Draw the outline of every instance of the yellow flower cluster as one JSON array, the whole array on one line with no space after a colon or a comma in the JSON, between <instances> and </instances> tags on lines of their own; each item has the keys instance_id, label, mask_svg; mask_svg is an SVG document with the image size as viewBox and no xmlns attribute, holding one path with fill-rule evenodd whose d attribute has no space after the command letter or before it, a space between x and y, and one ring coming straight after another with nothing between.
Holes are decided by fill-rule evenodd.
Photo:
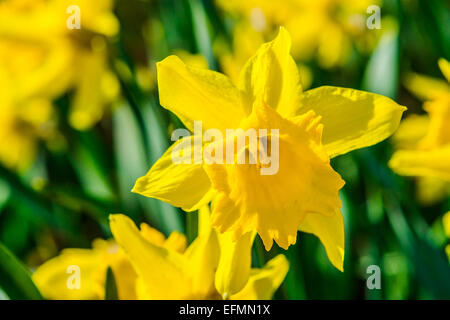
<instances>
[{"instance_id":1,"label":"yellow flower cluster","mask_svg":"<svg viewBox=\"0 0 450 320\"><path fill-rule=\"evenodd\" d=\"M48 140L54 139L57 134L55 128L57 117L52 102L64 93L73 92L69 122L75 128L81 130L89 128L101 118L108 103L117 96L119 88L117 80L107 67L107 45L106 38L117 34L119 27L118 21L112 12L113 0L92 1L88 0L8 0L0 2L0 85L2 89L0 108L0 161L10 167L21 169L26 167L33 161L38 140L42 138ZM68 29L67 22L71 15L66 10L74 5L78 7L82 16L80 29Z\"/></svg>"},{"instance_id":2,"label":"yellow flower cluster","mask_svg":"<svg viewBox=\"0 0 450 320\"><path fill-rule=\"evenodd\" d=\"M352 45L357 45L362 52L374 49L377 35L366 28L367 8L372 5L381 5L381 1L366 0L362 1L340 0L281 0L277 1L267 0L251 0L247 1L233 0L215 0L219 7L237 22L237 27L234 28L235 54L238 58L245 55L255 43L261 44L263 39L271 38L280 26L285 26L292 36L293 45L293 55L296 60L303 61L316 57L320 65L325 68L335 67L346 62L350 56ZM229 66L231 62L227 57L223 57L225 66Z\"/></svg>"},{"instance_id":3,"label":"yellow flower cluster","mask_svg":"<svg viewBox=\"0 0 450 320\"><path fill-rule=\"evenodd\" d=\"M249 60L241 71L237 85L220 73L185 65L177 56L170 56L158 64L158 86L161 105L176 114L188 129L194 131L194 122L202 120L203 130L214 129L223 134L227 129L277 129L277 135L268 135L267 145L279 140L279 171L272 175L261 175L259 169L265 164L211 163L173 163L173 149L193 155L196 151L190 142L199 136L185 137L174 143L144 177L138 178L133 191L142 195L159 199L188 211L199 210L199 236L186 249L186 238L175 231L167 240L157 231L144 224L138 229L130 219L123 215L110 215L110 226L115 241L95 241L92 250L69 249L40 267L32 277L47 298L104 298L105 272L109 266L115 275L120 299L269 299L283 280L288 270L288 263L283 254L273 258L261 269L251 269L251 248L255 237L258 233L268 251L275 242L285 249L296 242L298 230L316 235L323 244L331 263L342 272L344 264L344 224L339 193L345 182L330 164L330 158L360 148L375 144L389 137L397 128L405 108L386 97L357 90L326 86L304 92L297 67L290 53L291 39L287 29L281 28L278 35L273 41L263 44ZM73 264L81 268L81 291L68 290L66 268ZM233 159L252 151L245 145L234 149ZM206 142L199 148L206 149L214 142ZM225 145L235 141L219 141Z\"/></svg>"},{"instance_id":4,"label":"yellow flower cluster","mask_svg":"<svg viewBox=\"0 0 450 320\"><path fill-rule=\"evenodd\" d=\"M139 230L127 216L119 214L110 216L110 225L115 241L95 240L92 249L65 249L60 256L46 262L35 271L33 279L45 297L51 299L105 299L105 281L107 267L111 268L115 278L119 299L270 299L283 280L288 270L288 261L282 254L270 260L262 269L251 268L251 248L254 236L249 235L234 243L227 234L222 235L209 226L209 207L203 207L199 214L199 236L187 247L186 236L174 231L167 239L158 231L143 223ZM66 271L73 266L79 267L79 290L74 290L66 283L71 280Z\"/></svg>"}]
</instances>

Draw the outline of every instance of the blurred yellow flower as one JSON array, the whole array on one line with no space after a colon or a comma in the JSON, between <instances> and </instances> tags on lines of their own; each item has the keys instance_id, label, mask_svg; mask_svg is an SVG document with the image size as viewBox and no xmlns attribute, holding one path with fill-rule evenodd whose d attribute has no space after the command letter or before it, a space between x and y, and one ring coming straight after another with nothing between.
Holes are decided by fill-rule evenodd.
<instances>
[{"instance_id":1,"label":"blurred yellow flower","mask_svg":"<svg viewBox=\"0 0 450 320\"><path fill-rule=\"evenodd\" d=\"M36 269L33 275L33 279L40 290L45 297L51 299L104 299L106 271L109 266L113 271L118 291L119 299L136 299L136 288L137 276L135 271L127 256L124 252L114 240L104 240L98 239L93 242L93 249L66 249L58 256L46 262ZM142 223L140 227L140 236L148 242L159 248L165 248L172 251L180 252L184 252L186 245L186 240L185 236L175 231L166 239L162 233L146 224ZM75 266L79 268L80 282L80 290L70 289L67 284L70 275L67 271L70 266Z\"/></svg>"},{"instance_id":2,"label":"blurred yellow flower","mask_svg":"<svg viewBox=\"0 0 450 320\"><path fill-rule=\"evenodd\" d=\"M186 137L173 144L144 177L138 179L133 191L142 195L159 199L188 211L195 210L213 200L212 223L221 232L231 232L234 241L247 234L256 231L262 239L267 250L271 248L274 239L283 249L296 242L297 230L313 233L320 238L332 263L339 269L343 270L344 235L342 215L339 210L341 204L338 193L345 183L330 165L330 158L360 148L372 145L390 136L396 129L405 108L386 97L356 90L333 87L323 87L303 92L296 64L290 54L291 43L289 33L282 27L276 39L263 45L247 63L241 72L239 84L236 88L228 77L218 73L186 66L177 56L170 56L158 64L158 84L161 105L173 112L181 119L188 129L192 130L194 121L202 120L203 130L214 128L224 133L228 129L279 129L279 171L273 175L260 175L261 162L253 165L225 164L175 164L172 160L172 151L177 149L192 155L190 140L197 137ZM245 148L235 151L234 156L246 152Z\"/></svg>"},{"instance_id":3,"label":"blurred yellow flower","mask_svg":"<svg viewBox=\"0 0 450 320\"><path fill-rule=\"evenodd\" d=\"M278 1L266 0L251 0L247 1L233 0L216 0L217 4L227 13L234 17L238 22L250 24L255 31L270 37L279 26L284 26L292 34L293 48L293 55L295 59L304 61L316 56L322 67L328 68L345 63L348 59L351 52L352 45L356 44L362 52L372 49L376 43L377 33L366 28L367 8L372 5L381 5L381 1L365 0L361 1L341 0L282 0Z\"/></svg>"},{"instance_id":4,"label":"blurred yellow flower","mask_svg":"<svg viewBox=\"0 0 450 320\"><path fill-rule=\"evenodd\" d=\"M8 126L0 128L0 135L8 136L8 145L14 146L11 155L5 154L0 149L0 160L11 167L22 167L33 159L38 139L43 138L42 129L45 125L48 134L48 123L50 119L55 120L57 116L49 116L54 112L51 101L65 93L74 90L69 121L75 129L87 129L96 123L102 116L107 105L117 96L119 88L117 78L108 70L107 61L106 37L113 36L118 33L118 22L112 12L113 0L90 1L86 0L7 0L0 3L0 84L8 89L7 107L2 107L0 116ZM69 29L65 22L70 16L66 8L76 4L81 10L81 29ZM26 135L22 132L22 128L31 128L26 130ZM19 116L27 113L26 117Z\"/></svg>"},{"instance_id":5,"label":"blurred yellow flower","mask_svg":"<svg viewBox=\"0 0 450 320\"><path fill-rule=\"evenodd\" d=\"M200 227L199 235L185 251L174 250L169 247L158 246L146 240L142 233L129 218L123 215L110 215L111 229L116 240L128 257L136 271L138 278L136 291L138 299L218 299L222 297L228 299L269 299L283 280L288 270L288 262L284 256L280 255L270 260L263 269L250 269L251 257L252 235L242 239L235 243L228 238L220 236L208 223ZM208 214L208 209L204 208L202 210L203 220Z\"/></svg>"},{"instance_id":6,"label":"blurred yellow flower","mask_svg":"<svg viewBox=\"0 0 450 320\"><path fill-rule=\"evenodd\" d=\"M412 115L403 121L397 133L394 137L394 141L400 150L396 151L389 163L390 167L398 174L409 176L416 176L420 178L418 185L420 198L426 202L432 202L446 195L450 189L449 183L450 179L450 133L447 127L450 123L450 63L444 59L439 59L439 66L447 81L432 78L415 74L408 75L405 82L406 87L420 98L425 100L424 109L428 115Z\"/></svg>"},{"instance_id":7,"label":"blurred yellow flower","mask_svg":"<svg viewBox=\"0 0 450 320\"><path fill-rule=\"evenodd\" d=\"M53 115L53 108L48 100L40 98L27 99L23 100L19 99L13 99L8 82L4 81L4 77L0 76L0 85L2 89L2 93L0 96L0 142L0 161L8 167L20 170L26 169L32 162L37 151L38 138L48 139L55 134L55 125Z\"/></svg>"},{"instance_id":8,"label":"blurred yellow flower","mask_svg":"<svg viewBox=\"0 0 450 320\"><path fill-rule=\"evenodd\" d=\"M114 274L118 290L119 299L135 299L135 287L136 275L131 265L126 258L123 252L113 240L104 240L98 239L93 242L93 249L66 249L62 251L60 255L49 260L37 268L33 275L33 280L45 298L63 300L70 299L91 300L104 299L105 289L106 271L109 266ZM79 281L79 288L75 289L69 285L72 277L80 276Z\"/></svg>"},{"instance_id":9,"label":"blurred yellow flower","mask_svg":"<svg viewBox=\"0 0 450 320\"><path fill-rule=\"evenodd\" d=\"M144 223L140 224L140 231L129 218L120 214L110 215L110 224L115 240L95 240L92 249L66 249L58 256L44 263L33 273L33 280L46 299L104 299L106 271L109 266L112 270L116 281L119 299L221 299L270 299L283 280L288 270L288 262L284 256L280 255L269 261L263 269L251 269L251 249L254 237L250 235L235 243L225 235L220 235L209 225L209 210L206 206L200 210L199 235L188 248L185 236L175 231L166 239L162 233ZM71 275L70 271L74 266L79 268L79 289L70 288Z\"/></svg>"}]
</instances>

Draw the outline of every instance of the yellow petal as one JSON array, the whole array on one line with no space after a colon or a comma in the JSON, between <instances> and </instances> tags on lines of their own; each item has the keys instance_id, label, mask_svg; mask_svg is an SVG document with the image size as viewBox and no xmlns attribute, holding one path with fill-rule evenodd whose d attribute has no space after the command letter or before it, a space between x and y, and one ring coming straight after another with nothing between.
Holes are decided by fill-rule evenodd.
<instances>
[{"instance_id":1,"label":"yellow petal","mask_svg":"<svg viewBox=\"0 0 450 320\"><path fill-rule=\"evenodd\" d=\"M449 83L450 81L450 62L443 58L442 58L438 60L439 67L441 71Z\"/></svg>"},{"instance_id":2,"label":"yellow petal","mask_svg":"<svg viewBox=\"0 0 450 320\"><path fill-rule=\"evenodd\" d=\"M184 252L187 246L187 241L185 236L177 231L173 231L167 239L165 237L161 232L151 227L145 223L141 223L140 228L140 232L143 237L152 244L182 253Z\"/></svg>"},{"instance_id":3,"label":"yellow petal","mask_svg":"<svg viewBox=\"0 0 450 320\"><path fill-rule=\"evenodd\" d=\"M255 233L250 231L235 241L233 241L233 236L231 232L219 234L220 244L220 260L215 277L215 285L217 290L225 300L227 299L232 295L237 293L242 290L249 280L251 264L251 250Z\"/></svg>"},{"instance_id":4,"label":"yellow petal","mask_svg":"<svg viewBox=\"0 0 450 320\"><path fill-rule=\"evenodd\" d=\"M289 263L285 256L281 254L270 260L262 269L252 269L251 272L250 278L246 286L239 292L230 298L234 300L267 300L271 299L274 293L282 283L289 269Z\"/></svg>"},{"instance_id":5,"label":"yellow petal","mask_svg":"<svg viewBox=\"0 0 450 320\"><path fill-rule=\"evenodd\" d=\"M432 101L428 101L424 103L424 108L427 112L429 114L430 120L429 128L426 136L419 143L418 148L425 150L430 149L441 146L450 144L450 132L448 129L448 125L450 122L450 94L442 98L436 99Z\"/></svg>"},{"instance_id":6,"label":"yellow petal","mask_svg":"<svg viewBox=\"0 0 450 320\"><path fill-rule=\"evenodd\" d=\"M201 207L198 212L198 236L208 233L211 229L210 214L210 210L209 205L204 205L206 206Z\"/></svg>"},{"instance_id":7,"label":"yellow petal","mask_svg":"<svg viewBox=\"0 0 450 320\"><path fill-rule=\"evenodd\" d=\"M281 26L278 36L272 41L261 46L257 52L246 64L240 74L240 88L245 94L245 102L247 110L251 110L253 101L263 99L266 104L275 109L283 115L288 116L292 116L302 91L301 82L296 63L290 55L291 41L289 33Z\"/></svg>"},{"instance_id":8,"label":"yellow petal","mask_svg":"<svg viewBox=\"0 0 450 320\"><path fill-rule=\"evenodd\" d=\"M389 98L379 95L352 89L325 86L314 89L305 92L301 100L301 106L296 114L301 114L311 110L322 117L322 123L324 127L323 132L322 142L327 150L328 154L332 157L349 152L353 150L373 145L385 139L395 132L400 122L401 117L406 108L397 104Z\"/></svg>"},{"instance_id":9,"label":"yellow petal","mask_svg":"<svg viewBox=\"0 0 450 320\"><path fill-rule=\"evenodd\" d=\"M418 115L414 114L409 116L401 122L399 128L395 133L393 137L394 142L396 147L400 149L410 149L415 148L420 140L426 136L429 127L430 121L429 117L426 115Z\"/></svg>"},{"instance_id":10,"label":"yellow petal","mask_svg":"<svg viewBox=\"0 0 450 320\"><path fill-rule=\"evenodd\" d=\"M241 100L239 92L227 77L219 73L211 71L187 66L176 56L170 56L157 64L159 96L161 105L174 113L183 121L187 128L193 131L193 121L202 121L203 129L214 128L219 129L224 131L228 128L237 128L239 124L240 119L245 116L245 112L241 107Z\"/></svg>"},{"instance_id":11,"label":"yellow petal","mask_svg":"<svg viewBox=\"0 0 450 320\"><path fill-rule=\"evenodd\" d=\"M109 254L107 257L110 266L113 272L117 287L118 297L121 300L136 300L136 285L137 275L134 269L125 253L121 249L115 254ZM101 291L104 291L103 287Z\"/></svg>"},{"instance_id":12,"label":"yellow petal","mask_svg":"<svg viewBox=\"0 0 450 320\"><path fill-rule=\"evenodd\" d=\"M441 201L450 195L450 184L446 181L439 178L426 176L416 178L416 182L417 196L420 203L426 206L429 206L437 203Z\"/></svg>"},{"instance_id":13,"label":"yellow petal","mask_svg":"<svg viewBox=\"0 0 450 320\"><path fill-rule=\"evenodd\" d=\"M175 142L153 166L146 175L138 179L132 191L148 197L155 198L166 202L174 206L179 207L186 211L193 211L209 202L208 193L210 189L210 181L201 164L194 164L174 163L172 156L172 152L175 148L182 147L182 152L190 152L193 145L193 137L186 137Z\"/></svg>"},{"instance_id":14,"label":"yellow petal","mask_svg":"<svg viewBox=\"0 0 450 320\"><path fill-rule=\"evenodd\" d=\"M426 76L413 73L410 73L405 77L404 84L408 90L409 90L419 98L425 100L432 100L450 91L450 86L445 81Z\"/></svg>"},{"instance_id":15,"label":"yellow petal","mask_svg":"<svg viewBox=\"0 0 450 320\"><path fill-rule=\"evenodd\" d=\"M35 281L45 293L45 297L52 299L104 299L106 273L107 266L112 268L117 286L118 295L120 299L136 299L135 288L136 274L127 258L123 252L113 240L107 240L97 239L93 241L92 249L64 249L60 255L48 261L38 268L33 276ZM80 276L79 289L69 287L77 283L75 278L78 274Z\"/></svg>"},{"instance_id":16,"label":"yellow petal","mask_svg":"<svg viewBox=\"0 0 450 320\"><path fill-rule=\"evenodd\" d=\"M190 297L190 281L184 270L187 264L183 256L174 251L170 251L164 248L156 246L147 241L140 233L138 229L131 219L121 214L110 215L110 227L116 241L124 251L130 260L137 274L144 281L146 292L150 295L152 299L186 299Z\"/></svg>"},{"instance_id":17,"label":"yellow petal","mask_svg":"<svg viewBox=\"0 0 450 320\"><path fill-rule=\"evenodd\" d=\"M185 256L189 263L189 270L191 275L192 281L193 298L196 299L216 298L217 293L214 286L214 277L219 261L220 253L220 249L216 231L211 229L210 231L196 238L186 251Z\"/></svg>"},{"instance_id":18,"label":"yellow petal","mask_svg":"<svg viewBox=\"0 0 450 320\"><path fill-rule=\"evenodd\" d=\"M92 251L94 251L101 255L102 262L112 269L117 287L118 296L120 300L132 300L136 299L136 290L135 285L137 276L128 258L118 244L113 240L94 239L92 246ZM98 275L100 284L99 291L102 297L104 296L105 287L106 273Z\"/></svg>"},{"instance_id":19,"label":"yellow petal","mask_svg":"<svg viewBox=\"0 0 450 320\"><path fill-rule=\"evenodd\" d=\"M102 255L97 251L86 249L66 249L58 256L42 264L34 273L32 277L37 286L45 298L50 299L78 299L82 300L103 299L103 287L102 278L106 274L107 264L102 258ZM79 275L79 289L72 287L77 285L76 275Z\"/></svg>"},{"instance_id":20,"label":"yellow petal","mask_svg":"<svg viewBox=\"0 0 450 320\"><path fill-rule=\"evenodd\" d=\"M341 271L343 271L344 254L344 244L345 240L344 231L344 223L342 215L338 210L332 217L316 214L308 214L300 225L299 230L316 235L320 240L324 246L329 259L335 267Z\"/></svg>"},{"instance_id":21,"label":"yellow petal","mask_svg":"<svg viewBox=\"0 0 450 320\"><path fill-rule=\"evenodd\" d=\"M450 180L450 146L445 147L432 149L433 150L421 151L417 150L413 151L409 151L403 150L395 152L388 165L397 173L401 175L412 176L423 176L434 177L446 180Z\"/></svg>"},{"instance_id":22,"label":"yellow petal","mask_svg":"<svg viewBox=\"0 0 450 320\"><path fill-rule=\"evenodd\" d=\"M327 26L319 26L322 30L318 36L321 38L318 41L318 61L320 65L324 68L330 68L346 61L350 52L351 47L351 43L348 37L345 32L340 25L333 23L327 23Z\"/></svg>"},{"instance_id":23,"label":"yellow petal","mask_svg":"<svg viewBox=\"0 0 450 320\"><path fill-rule=\"evenodd\" d=\"M72 108L71 107L69 120L71 125L78 130L84 130L88 129L101 119L104 112L104 97L99 89L99 85L103 76L105 73L105 58L103 54L99 53L91 54L93 53L80 53L79 61L81 70L78 75L76 86L77 86Z\"/></svg>"},{"instance_id":24,"label":"yellow petal","mask_svg":"<svg viewBox=\"0 0 450 320\"><path fill-rule=\"evenodd\" d=\"M142 237L143 237L149 242L155 245L159 246L163 246L166 239L163 233L152 227L145 223L141 223L140 226L140 232Z\"/></svg>"},{"instance_id":25,"label":"yellow petal","mask_svg":"<svg viewBox=\"0 0 450 320\"><path fill-rule=\"evenodd\" d=\"M187 240L185 235L180 233L176 231L173 231L168 238L164 244L164 247L170 250L173 250L182 253L186 250L187 244Z\"/></svg>"},{"instance_id":26,"label":"yellow petal","mask_svg":"<svg viewBox=\"0 0 450 320\"><path fill-rule=\"evenodd\" d=\"M443 224L445 235L448 237L446 238L450 238L450 211L445 214L444 213L443 220Z\"/></svg>"}]
</instances>

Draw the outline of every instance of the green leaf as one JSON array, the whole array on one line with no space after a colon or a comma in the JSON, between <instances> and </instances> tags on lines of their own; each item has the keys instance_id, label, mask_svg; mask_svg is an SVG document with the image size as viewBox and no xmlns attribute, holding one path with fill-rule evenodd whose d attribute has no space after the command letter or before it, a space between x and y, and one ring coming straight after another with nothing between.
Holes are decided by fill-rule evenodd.
<instances>
[{"instance_id":1,"label":"green leaf","mask_svg":"<svg viewBox=\"0 0 450 320\"><path fill-rule=\"evenodd\" d=\"M31 275L27 268L4 246L0 242L0 286L10 299L19 300L41 300L42 296L32 280Z\"/></svg>"},{"instance_id":2,"label":"green leaf","mask_svg":"<svg viewBox=\"0 0 450 320\"><path fill-rule=\"evenodd\" d=\"M398 77L398 58L399 54L398 37L398 27L394 25L392 26L387 26L388 31L385 31L372 55L369 60L364 74L362 86L364 90L383 95L395 99L397 95Z\"/></svg>"},{"instance_id":3,"label":"green leaf","mask_svg":"<svg viewBox=\"0 0 450 320\"><path fill-rule=\"evenodd\" d=\"M137 212L137 195L132 194L131 191L137 178L145 174L150 167L146 160L145 145L140 130L138 122L134 116L131 108L128 104L124 103L116 109L113 115L113 136L119 188L120 193L124 206L130 211ZM126 212L127 215L132 212Z\"/></svg>"},{"instance_id":4,"label":"green leaf","mask_svg":"<svg viewBox=\"0 0 450 320\"><path fill-rule=\"evenodd\" d=\"M4 207L7 203L10 197L11 191L10 187L9 186L4 180L0 179L0 213Z\"/></svg>"},{"instance_id":5,"label":"green leaf","mask_svg":"<svg viewBox=\"0 0 450 320\"><path fill-rule=\"evenodd\" d=\"M387 215L392 228L399 241L404 251L410 257L418 277L423 287L428 289L435 299L450 299L450 268L448 264L447 258L443 252L439 250L431 243L425 237L415 236L409 225L401 208L394 196L386 192L385 199Z\"/></svg>"},{"instance_id":6,"label":"green leaf","mask_svg":"<svg viewBox=\"0 0 450 320\"><path fill-rule=\"evenodd\" d=\"M113 121L114 129L114 139L119 185L121 196L127 210L126 214L130 214L130 210L137 211L136 204L141 204L144 209L147 216L151 223L167 235L174 230L183 231L182 217L175 208L159 200L147 198L130 192L133 187L136 180L143 175L150 169L152 162L159 158L168 146L167 142L163 138L162 129L158 129L156 114L152 112L149 105L144 107L145 124L146 132L143 133L146 138L141 133L138 120L129 105L125 104L115 110ZM148 147L152 160L148 160L145 151ZM149 145L145 148L147 139ZM141 111L138 116L142 116Z\"/></svg>"},{"instance_id":7,"label":"green leaf","mask_svg":"<svg viewBox=\"0 0 450 320\"><path fill-rule=\"evenodd\" d=\"M78 133L77 141L74 144L71 158L72 164L80 180L83 190L89 195L98 199L111 201L114 197L114 196L110 182L107 177L107 166L104 159L102 158L106 156L106 151L98 137L92 132L88 132L84 133Z\"/></svg>"},{"instance_id":8,"label":"green leaf","mask_svg":"<svg viewBox=\"0 0 450 320\"><path fill-rule=\"evenodd\" d=\"M105 300L119 300L118 296L117 287L114 274L111 268L109 266L106 273L105 293Z\"/></svg>"},{"instance_id":9,"label":"green leaf","mask_svg":"<svg viewBox=\"0 0 450 320\"><path fill-rule=\"evenodd\" d=\"M196 43L198 51L207 59L210 69L217 69L217 64L214 58L212 47L211 37L208 17L202 2L198 0L190 0L189 2L191 9L192 20L195 38Z\"/></svg>"},{"instance_id":10,"label":"green leaf","mask_svg":"<svg viewBox=\"0 0 450 320\"><path fill-rule=\"evenodd\" d=\"M20 204L28 208L35 220L40 223L44 223L58 231L64 231L66 236L74 236L75 234L70 226L69 219L67 214L62 214L58 211L66 211L60 205L52 202L26 184L14 173L1 164L0 165L0 179L8 184L10 191L10 199L20 201Z\"/></svg>"}]
</instances>

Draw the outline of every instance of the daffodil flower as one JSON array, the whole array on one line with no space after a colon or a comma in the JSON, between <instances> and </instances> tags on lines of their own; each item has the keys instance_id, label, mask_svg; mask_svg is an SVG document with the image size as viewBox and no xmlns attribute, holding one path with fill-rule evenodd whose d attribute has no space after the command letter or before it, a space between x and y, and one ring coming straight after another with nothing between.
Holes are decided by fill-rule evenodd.
<instances>
[{"instance_id":1,"label":"daffodil flower","mask_svg":"<svg viewBox=\"0 0 450 320\"><path fill-rule=\"evenodd\" d=\"M58 256L39 266L33 275L33 280L47 299L104 299L106 271L109 266L112 270L116 281L119 299L270 299L285 277L289 267L287 259L281 254L271 260L261 269L251 268L251 251L254 235L249 234L236 242L232 241L229 234L220 235L209 223L209 208L206 206L200 209L199 222L199 235L188 248L185 235L175 231L166 239L162 233L142 222L139 230L131 219L121 214L110 215L110 226L115 240L95 240L92 249L66 249ZM74 276L79 276L79 287L75 290L69 286ZM72 273L74 267L78 268L78 274Z\"/></svg>"},{"instance_id":2,"label":"daffodil flower","mask_svg":"<svg viewBox=\"0 0 450 320\"><path fill-rule=\"evenodd\" d=\"M33 280L45 298L49 299L64 300L93 300L104 299L105 290L106 270L110 266L114 274L118 290L119 299L136 299L135 288L136 274L123 252L113 240L106 241L99 238L93 242L92 249L66 249L62 251L60 255L47 261L36 269L33 275Z\"/></svg>"},{"instance_id":3,"label":"daffodil flower","mask_svg":"<svg viewBox=\"0 0 450 320\"><path fill-rule=\"evenodd\" d=\"M37 268L33 275L33 280L46 298L51 299L79 299L83 300L104 299L106 272L108 266L112 269L117 286L119 300L128 300L137 298L136 288L137 276L127 256L115 240L107 240L97 239L93 242L92 249L64 249L59 256L49 260ZM186 239L184 235L175 231L166 239L162 233L142 222L140 236L148 242L155 246L177 252L183 252L186 247ZM76 290L67 284L73 284L78 282L79 286ZM73 278L77 276L81 277L77 281Z\"/></svg>"},{"instance_id":4,"label":"daffodil flower","mask_svg":"<svg viewBox=\"0 0 450 320\"><path fill-rule=\"evenodd\" d=\"M283 280L288 270L288 261L283 255L279 255L272 259L261 269L251 269L251 248L254 236L249 235L234 243L228 235L219 235L215 229L211 228L209 223L201 222L198 236L185 251L174 250L169 247L162 247L148 241L130 219L123 215L110 215L110 221L111 229L115 239L130 260L139 278L136 285L137 299L144 299L270 299ZM201 221L207 219L209 215L208 210L205 206L201 211Z\"/></svg>"},{"instance_id":5,"label":"daffodil flower","mask_svg":"<svg viewBox=\"0 0 450 320\"><path fill-rule=\"evenodd\" d=\"M260 175L259 170L263 164L225 164L211 163L175 164L172 160L172 151L181 149L192 155L190 141L199 137L185 137L173 144L144 177L138 179L133 191L142 195L159 199L188 211L196 210L209 202L213 203L211 222L221 233L230 232L235 241L248 233L257 232L263 240L266 249L270 249L274 240L283 248L295 243L299 230L317 235L324 245L331 261L338 269L343 270L344 240L344 225L338 193L345 183L330 165L330 158L360 148L375 144L390 136L397 128L404 108L388 98L378 95L351 89L332 87L322 87L303 92L299 74L295 63L290 54L291 41L287 31L282 27L276 39L263 45L247 63L241 72L240 81L237 87L225 76L216 72L188 67L177 56L171 56L157 64L159 93L161 105L173 112L181 119L188 129L193 130L194 121L202 121L204 131L211 128L224 132L228 129L279 129L279 171L274 175ZM237 155L246 150L236 150Z\"/></svg>"},{"instance_id":6,"label":"daffodil flower","mask_svg":"<svg viewBox=\"0 0 450 320\"><path fill-rule=\"evenodd\" d=\"M432 78L415 74L411 74L406 77L405 85L420 98L426 100L424 108L428 115L413 115L404 120L394 138L395 142L399 150L395 152L389 163L390 167L397 173L401 175L419 177L419 196L426 202L433 202L447 194L450 190L449 184L450 178L450 135L448 128L450 121L450 63L444 59L439 59L439 66L447 81Z\"/></svg>"}]
</instances>

